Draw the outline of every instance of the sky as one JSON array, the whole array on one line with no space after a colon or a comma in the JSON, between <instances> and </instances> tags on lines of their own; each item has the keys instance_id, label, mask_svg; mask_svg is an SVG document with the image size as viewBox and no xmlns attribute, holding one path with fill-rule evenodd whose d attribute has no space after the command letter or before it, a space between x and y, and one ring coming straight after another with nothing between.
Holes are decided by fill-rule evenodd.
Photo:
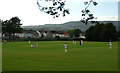
<instances>
[{"instance_id":1,"label":"sky","mask_svg":"<svg viewBox=\"0 0 120 73\"><path fill-rule=\"evenodd\" d=\"M81 14L82 15L81 11L86 7L84 4L85 1L90 1L88 0L66 0L66 3L65 8L70 10L70 14L65 16L65 17L60 16L59 18L54 18L51 16L45 13L40 11L37 5L37 0L1 0L0 3L0 19L4 21L5 20L9 20L11 18L16 16L20 18L21 20L21 24L22 22L23 26L33 25L37 25L52 24L61 24L67 22L74 21L78 21L82 19L82 18ZM118 4L119 0L94 0L99 3L98 4L97 6L94 6L91 4L88 9L93 13L95 17L97 17L96 21L97 20L102 21L114 21L118 20ZM41 5L45 6L48 4L43 4Z\"/></svg>"}]
</instances>

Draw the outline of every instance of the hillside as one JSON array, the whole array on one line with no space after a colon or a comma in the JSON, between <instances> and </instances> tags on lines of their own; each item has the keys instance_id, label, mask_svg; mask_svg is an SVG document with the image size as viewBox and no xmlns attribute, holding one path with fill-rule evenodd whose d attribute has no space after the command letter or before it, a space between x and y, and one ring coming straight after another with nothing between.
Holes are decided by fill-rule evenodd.
<instances>
[{"instance_id":1,"label":"hillside","mask_svg":"<svg viewBox=\"0 0 120 73\"><path fill-rule=\"evenodd\" d=\"M92 24L89 22L88 21L88 25L86 25L79 21L70 21L72 22L68 22L63 24L47 24L43 25L31 26L22 26L23 29L29 29L42 30L43 29L49 31L53 30L58 31L64 31L71 30L77 28L78 28L83 31L84 31L90 27L91 26L96 24ZM116 27L118 26L118 22L116 21L99 21L99 23L105 23L112 22ZM118 29L119 28L117 28L117 29Z\"/></svg>"}]
</instances>

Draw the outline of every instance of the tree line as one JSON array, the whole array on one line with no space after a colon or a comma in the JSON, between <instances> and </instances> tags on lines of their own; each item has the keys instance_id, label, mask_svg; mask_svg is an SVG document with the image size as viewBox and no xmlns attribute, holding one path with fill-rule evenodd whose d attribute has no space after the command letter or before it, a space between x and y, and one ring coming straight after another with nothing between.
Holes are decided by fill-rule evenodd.
<instances>
[{"instance_id":1,"label":"tree line","mask_svg":"<svg viewBox=\"0 0 120 73\"><path fill-rule=\"evenodd\" d=\"M80 34L81 34L85 35L86 39L84 40L89 41L114 41L118 40L118 37L120 37L120 30L118 31L116 30L116 26L112 23L96 23L95 25L90 27L84 32L83 33L80 29L76 29L70 30L68 32L71 38L75 38L73 37L78 38L79 38Z\"/></svg>"},{"instance_id":2,"label":"tree line","mask_svg":"<svg viewBox=\"0 0 120 73\"><path fill-rule=\"evenodd\" d=\"M96 23L96 25L94 26L89 27L86 31L85 34L86 40L89 41L109 41L112 40L110 41L114 40L113 41L118 39L119 36L120 38L120 30L118 31L117 32L116 28L113 23ZM9 20L2 21L2 35L5 34L7 34L8 35L10 40L13 39L14 39L15 32L16 33L20 33L24 31L22 27L21 29L21 25L22 25L20 18L19 20L19 17L11 17L13 18L9 18L11 19ZM68 31L70 38L74 38L74 37L78 38L80 35L80 33L84 33L79 29L72 29L74 30L70 30Z\"/></svg>"}]
</instances>

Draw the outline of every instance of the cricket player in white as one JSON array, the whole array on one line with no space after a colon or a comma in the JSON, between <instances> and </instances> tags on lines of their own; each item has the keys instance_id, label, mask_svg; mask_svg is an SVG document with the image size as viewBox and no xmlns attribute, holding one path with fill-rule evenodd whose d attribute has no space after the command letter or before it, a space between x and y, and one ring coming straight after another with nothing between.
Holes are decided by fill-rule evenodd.
<instances>
[{"instance_id":1,"label":"cricket player in white","mask_svg":"<svg viewBox=\"0 0 120 73\"><path fill-rule=\"evenodd\" d=\"M112 48L112 44L110 40L109 47L110 48Z\"/></svg>"},{"instance_id":2,"label":"cricket player in white","mask_svg":"<svg viewBox=\"0 0 120 73\"><path fill-rule=\"evenodd\" d=\"M73 43L74 45L74 41L73 39Z\"/></svg>"},{"instance_id":3,"label":"cricket player in white","mask_svg":"<svg viewBox=\"0 0 120 73\"><path fill-rule=\"evenodd\" d=\"M33 44L31 44L31 48L33 48Z\"/></svg>"},{"instance_id":4,"label":"cricket player in white","mask_svg":"<svg viewBox=\"0 0 120 73\"><path fill-rule=\"evenodd\" d=\"M65 48L65 52L67 52L67 43L65 43L64 46Z\"/></svg>"},{"instance_id":5,"label":"cricket player in white","mask_svg":"<svg viewBox=\"0 0 120 73\"><path fill-rule=\"evenodd\" d=\"M76 41L75 40L74 45L76 45Z\"/></svg>"},{"instance_id":6,"label":"cricket player in white","mask_svg":"<svg viewBox=\"0 0 120 73\"><path fill-rule=\"evenodd\" d=\"M29 43L30 45L30 41L29 39Z\"/></svg>"},{"instance_id":7,"label":"cricket player in white","mask_svg":"<svg viewBox=\"0 0 120 73\"><path fill-rule=\"evenodd\" d=\"M83 44L83 40L81 40L81 46Z\"/></svg>"},{"instance_id":8,"label":"cricket player in white","mask_svg":"<svg viewBox=\"0 0 120 73\"><path fill-rule=\"evenodd\" d=\"M36 46L38 46L38 42L37 41Z\"/></svg>"}]
</instances>

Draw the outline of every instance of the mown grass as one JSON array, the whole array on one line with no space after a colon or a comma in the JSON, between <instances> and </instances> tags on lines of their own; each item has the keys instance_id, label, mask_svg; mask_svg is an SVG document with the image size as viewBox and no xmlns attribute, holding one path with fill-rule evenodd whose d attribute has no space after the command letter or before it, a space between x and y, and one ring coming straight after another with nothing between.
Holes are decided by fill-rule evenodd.
<instances>
[{"instance_id":1,"label":"mown grass","mask_svg":"<svg viewBox=\"0 0 120 73\"><path fill-rule=\"evenodd\" d=\"M112 42L113 48L111 49L109 49L109 43L107 42L84 42L82 46L79 45L79 41L77 41L77 45L75 45L71 42L73 41L39 41L39 45L37 48L36 43L34 40L34 42L30 42L35 46L32 49L28 43L29 42L7 42L6 46L3 42L2 55L2 70L5 71L117 71L118 69L118 43L116 42ZM64 43L67 42L68 46L68 53L65 53L64 50Z\"/></svg>"}]
</instances>

